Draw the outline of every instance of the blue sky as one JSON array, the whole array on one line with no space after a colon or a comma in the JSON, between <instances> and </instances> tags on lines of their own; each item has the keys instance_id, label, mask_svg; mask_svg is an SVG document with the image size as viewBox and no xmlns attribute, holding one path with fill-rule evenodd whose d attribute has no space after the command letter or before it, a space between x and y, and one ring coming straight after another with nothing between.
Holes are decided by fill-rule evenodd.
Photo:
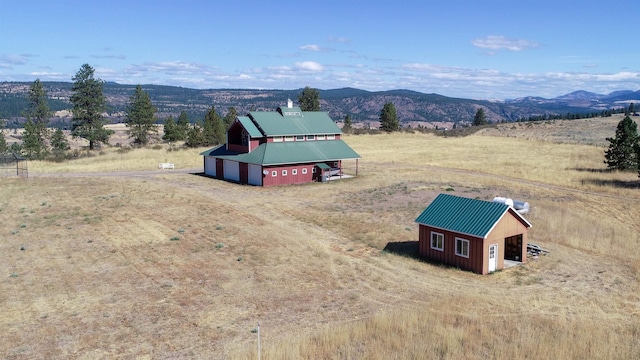
<instances>
[{"instance_id":1,"label":"blue sky","mask_svg":"<svg viewBox=\"0 0 640 360\"><path fill-rule=\"evenodd\" d=\"M69 81L85 62L94 67L98 78L125 84L157 84L201 88L294 89L309 86L320 89L353 87L371 91L405 89L464 98L499 99L532 96L556 97L577 90L606 93L618 90L640 90L640 48L637 35L638 7L636 0L582 1L412 0L273 1L239 0L83 0L0 0L0 81Z\"/></svg>"}]
</instances>

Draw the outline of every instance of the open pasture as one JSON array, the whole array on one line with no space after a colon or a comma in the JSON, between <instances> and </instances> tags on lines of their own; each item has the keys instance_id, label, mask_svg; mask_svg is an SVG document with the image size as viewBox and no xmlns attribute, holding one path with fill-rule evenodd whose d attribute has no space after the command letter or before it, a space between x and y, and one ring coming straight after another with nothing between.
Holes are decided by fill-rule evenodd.
<instances>
[{"instance_id":1,"label":"open pasture","mask_svg":"<svg viewBox=\"0 0 640 360\"><path fill-rule=\"evenodd\" d=\"M552 142L535 135L535 125L527 138L479 134L459 139L416 134L346 136L344 140L362 156L357 179L267 189L233 184L192 174L202 170L201 150L142 149L127 151L106 148L103 155L58 164L29 162L30 179L3 178L0 190L0 297L0 357L9 359L60 358L100 359L127 358L256 359L257 351L256 325L260 324L263 359L394 359L577 358L632 359L640 355L640 205L637 174L603 172L603 147L590 143ZM440 191L490 200L495 196L506 196L530 202L531 240L550 250L550 255L530 260L526 265L485 276L428 263L415 259L416 217ZM176 170L157 170L159 162L176 163Z\"/></svg>"}]
</instances>

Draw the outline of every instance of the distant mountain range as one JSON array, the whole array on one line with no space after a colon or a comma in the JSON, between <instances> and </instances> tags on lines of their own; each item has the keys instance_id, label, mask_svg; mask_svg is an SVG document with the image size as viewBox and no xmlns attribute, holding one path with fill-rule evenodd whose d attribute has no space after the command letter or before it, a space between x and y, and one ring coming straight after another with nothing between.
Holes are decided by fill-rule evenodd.
<instances>
[{"instance_id":1,"label":"distant mountain range","mask_svg":"<svg viewBox=\"0 0 640 360\"><path fill-rule=\"evenodd\" d=\"M582 91L577 91L551 99L539 97L527 97L498 101L455 98L434 94L427 94L409 90L394 90L373 92L352 88L319 90L322 110L327 112L337 122L349 114L355 122L366 121L377 121L381 110L386 102L392 102L396 108L401 122L420 122L436 124L471 123L478 108L483 106L489 122L513 121L534 116L566 114L590 114L627 106L632 102L640 104L640 91L618 91L605 95ZM303 89L279 90L236 89L193 89L173 86L143 85L143 90L149 93L153 103L158 109L157 116L161 120L171 115L176 117L183 111L188 113L192 121L201 119L213 105L222 116L233 106L240 115L253 110L274 110L279 106L285 105L288 97L295 101ZM18 121L27 103L25 97L31 82L0 82L0 117L14 122ZM109 116L113 122L123 121L130 95L134 92L135 86L106 82L103 88L109 104ZM71 107L69 100L72 82L43 82L49 101L50 108L61 116Z\"/></svg>"}]
</instances>

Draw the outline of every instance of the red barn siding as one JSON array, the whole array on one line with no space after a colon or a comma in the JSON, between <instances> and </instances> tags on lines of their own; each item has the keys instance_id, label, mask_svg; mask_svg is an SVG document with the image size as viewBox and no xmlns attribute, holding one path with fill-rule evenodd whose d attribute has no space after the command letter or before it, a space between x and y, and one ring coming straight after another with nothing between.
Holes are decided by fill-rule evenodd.
<instances>
[{"instance_id":1,"label":"red barn siding","mask_svg":"<svg viewBox=\"0 0 640 360\"><path fill-rule=\"evenodd\" d=\"M314 180L313 176L314 176L313 172L314 164L296 164L294 165L290 165L267 167L263 167L270 172L263 179L263 186L272 186L307 183ZM287 175L283 176L281 172L286 169ZM307 173L303 175L303 169L307 168ZM276 177L272 176L273 171L277 172ZM297 174L293 176L293 170L297 170Z\"/></svg>"},{"instance_id":2,"label":"red barn siding","mask_svg":"<svg viewBox=\"0 0 640 360\"><path fill-rule=\"evenodd\" d=\"M227 146L228 150L233 151L244 153L250 152L248 146L239 144L227 144Z\"/></svg>"},{"instance_id":3,"label":"red barn siding","mask_svg":"<svg viewBox=\"0 0 640 360\"><path fill-rule=\"evenodd\" d=\"M224 179L224 160L222 159L216 158L216 178L220 179Z\"/></svg>"},{"instance_id":4,"label":"red barn siding","mask_svg":"<svg viewBox=\"0 0 640 360\"><path fill-rule=\"evenodd\" d=\"M240 163L239 166L239 182L242 184L248 184L248 164L246 163Z\"/></svg>"}]
</instances>

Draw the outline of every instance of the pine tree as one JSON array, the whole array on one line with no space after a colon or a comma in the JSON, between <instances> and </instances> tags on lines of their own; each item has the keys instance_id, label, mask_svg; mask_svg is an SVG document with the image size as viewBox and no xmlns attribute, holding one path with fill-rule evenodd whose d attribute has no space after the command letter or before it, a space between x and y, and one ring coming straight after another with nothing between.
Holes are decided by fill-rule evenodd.
<instances>
[{"instance_id":1,"label":"pine tree","mask_svg":"<svg viewBox=\"0 0 640 360\"><path fill-rule=\"evenodd\" d=\"M344 133L348 133L352 132L353 128L352 127L352 120L350 115L348 113L345 117L343 125L342 130Z\"/></svg>"},{"instance_id":2,"label":"pine tree","mask_svg":"<svg viewBox=\"0 0 640 360\"><path fill-rule=\"evenodd\" d=\"M320 111L320 99L319 90L306 86L303 90L298 96L298 100L299 106L302 111Z\"/></svg>"},{"instance_id":3,"label":"pine tree","mask_svg":"<svg viewBox=\"0 0 640 360\"><path fill-rule=\"evenodd\" d=\"M618 123L615 136L614 138L605 138L610 144L608 149L605 153L605 162L609 169L622 170L638 169L638 156L639 138L637 130L637 125L629 116L625 116L625 118Z\"/></svg>"},{"instance_id":4,"label":"pine tree","mask_svg":"<svg viewBox=\"0 0 640 360\"><path fill-rule=\"evenodd\" d=\"M36 125L29 116L24 126L24 132L22 138L22 150L27 158L32 159L42 159L46 154L46 146L43 141L40 140L39 132Z\"/></svg>"},{"instance_id":5,"label":"pine tree","mask_svg":"<svg viewBox=\"0 0 640 360\"><path fill-rule=\"evenodd\" d=\"M202 129L204 142L203 145L207 146L212 145L216 145L224 142L226 138L226 130L222 119L217 113L214 106L212 106L205 116L204 120L203 131Z\"/></svg>"},{"instance_id":6,"label":"pine tree","mask_svg":"<svg viewBox=\"0 0 640 360\"><path fill-rule=\"evenodd\" d=\"M474 117L473 124L471 125L475 126L479 126L488 124L485 113L484 108L480 107L481 108L478 108Z\"/></svg>"},{"instance_id":7,"label":"pine tree","mask_svg":"<svg viewBox=\"0 0 640 360\"><path fill-rule=\"evenodd\" d=\"M69 149L69 145L64 134L60 128L56 129L51 138L51 144L53 156L55 160L60 160L64 159L66 151Z\"/></svg>"},{"instance_id":8,"label":"pine tree","mask_svg":"<svg viewBox=\"0 0 640 360\"><path fill-rule=\"evenodd\" d=\"M170 142L174 142L178 141L178 130L177 125L175 121L171 115L166 119L165 118L164 126L164 130L162 138L165 141Z\"/></svg>"},{"instance_id":9,"label":"pine tree","mask_svg":"<svg viewBox=\"0 0 640 360\"><path fill-rule=\"evenodd\" d=\"M128 132L129 136L133 139L133 143L137 145L146 145L157 136L158 128L155 123L154 116L156 111L147 92L143 91L141 86L137 85L133 95L130 97L129 104L127 111L127 115L126 124L129 129Z\"/></svg>"},{"instance_id":10,"label":"pine tree","mask_svg":"<svg viewBox=\"0 0 640 360\"><path fill-rule=\"evenodd\" d=\"M4 131L1 127L0 129L0 154L3 154L8 152L8 146L5 138Z\"/></svg>"},{"instance_id":11,"label":"pine tree","mask_svg":"<svg viewBox=\"0 0 640 360\"><path fill-rule=\"evenodd\" d=\"M228 111L223 120L225 128L228 128L235 120L237 116L237 112L235 108L236 107L230 107L229 106Z\"/></svg>"},{"instance_id":12,"label":"pine tree","mask_svg":"<svg viewBox=\"0 0 640 360\"><path fill-rule=\"evenodd\" d=\"M190 127L190 122L188 116L186 112L182 111L180 115L179 116L177 123L177 134L176 141L181 141L186 139L188 131L189 131Z\"/></svg>"},{"instance_id":13,"label":"pine tree","mask_svg":"<svg viewBox=\"0 0 640 360\"><path fill-rule=\"evenodd\" d=\"M397 112L395 107L392 102L388 102L384 104L379 117L380 121L380 129L387 132L399 131L399 121L397 116Z\"/></svg>"},{"instance_id":14,"label":"pine tree","mask_svg":"<svg viewBox=\"0 0 640 360\"><path fill-rule=\"evenodd\" d=\"M103 114L106 110L106 99L103 93L103 81L94 78L94 74L95 70L87 64L83 64L81 68L72 79L74 82L72 88L73 95L71 96L70 100L73 105L72 132L72 136L83 138L89 141L89 150L93 150L101 143L107 144L110 136L115 132L104 127L106 120Z\"/></svg>"},{"instance_id":15,"label":"pine tree","mask_svg":"<svg viewBox=\"0 0 640 360\"><path fill-rule=\"evenodd\" d=\"M203 129L201 124L198 120L193 126L188 129L186 138L185 145L189 147L199 147L205 145L205 141L203 133Z\"/></svg>"},{"instance_id":16,"label":"pine tree","mask_svg":"<svg viewBox=\"0 0 640 360\"><path fill-rule=\"evenodd\" d=\"M30 85L28 96L27 122L25 125L25 133L23 139L23 149L26 153L27 157L31 159L41 159L45 157L48 151L46 142L49 134L47 127L51 113L47 101L47 96L43 86L38 78Z\"/></svg>"}]
</instances>

